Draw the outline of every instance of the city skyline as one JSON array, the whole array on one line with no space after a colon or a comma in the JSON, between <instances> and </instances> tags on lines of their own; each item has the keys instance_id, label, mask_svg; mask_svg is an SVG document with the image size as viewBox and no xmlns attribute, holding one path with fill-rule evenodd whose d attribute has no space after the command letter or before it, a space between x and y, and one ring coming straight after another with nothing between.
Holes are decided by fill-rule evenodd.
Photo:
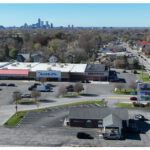
<instances>
[{"instance_id":1,"label":"city skyline","mask_svg":"<svg viewBox=\"0 0 150 150\"><path fill-rule=\"evenodd\" d=\"M34 24L36 23L38 18L41 18L41 20L48 21L49 23L53 23L56 26L63 26L67 27L69 25L88 27L105 27L103 26L110 27L150 27L150 21L147 19L150 18L150 4L95 4L52 4L48 3L50 4L0 4L0 19L1 21L0 25L7 27L12 26L21 26L25 23L30 24L28 25ZM17 15L17 20L16 18Z\"/></svg>"}]
</instances>

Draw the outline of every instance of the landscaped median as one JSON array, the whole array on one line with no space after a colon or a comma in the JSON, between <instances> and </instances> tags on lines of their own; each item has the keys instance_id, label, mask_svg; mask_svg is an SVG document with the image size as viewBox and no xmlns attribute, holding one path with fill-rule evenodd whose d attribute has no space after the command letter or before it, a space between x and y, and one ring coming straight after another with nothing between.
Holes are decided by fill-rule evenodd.
<instances>
[{"instance_id":1,"label":"landscaped median","mask_svg":"<svg viewBox=\"0 0 150 150\"><path fill-rule=\"evenodd\" d=\"M149 74L147 73L143 73L142 75L142 73L138 75L140 79L144 82L150 83L150 81Z\"/></svg>"},{"instance_id":2,"label":"landscaped median","mask_svg":"<svg viewBox=\"0 0 150 150\"><path fill-rule=\"evenodd\" d=\"M104 106L106 102L102 101L86 101L84 102L78 102L74 103L66 104L55 106L43 108L30 110L22 111L20 111L11 116L6 122L5 124L4 122L4 126L9 127L15 127L21 120L26 114L27 112L34 111L44 111L49 108L62 107L69 106L73 106L87 104L96 104L100 106Z\"/></svg>"},{"instance_id":3,"label":"landscaped median","mask_svg":"<svg viewBox=\"0 0 150 150\"><path fill-rule=\"evenodd\" d=\"M127 103L123 102L125 103L117 103L114 105L118 107L131 108L142 108L140 107L144 108L147 107L145 108L150 108L150 107L149 103L144 103L130 102L125 102Z\"/></svg>"},{"instance_id":4,"label":"landscaped median","mask_svg":"<svg viewBox=\"0 0 150 150\"><path fill-rule=\"evenodd\" d=\"M120 94L125 95L132 95L132 92L137 93L137 90L131 89L116 89L118 90L113 90L113 93L118 94L119 94L122 95Z\"/></svg>"}]
</instances>

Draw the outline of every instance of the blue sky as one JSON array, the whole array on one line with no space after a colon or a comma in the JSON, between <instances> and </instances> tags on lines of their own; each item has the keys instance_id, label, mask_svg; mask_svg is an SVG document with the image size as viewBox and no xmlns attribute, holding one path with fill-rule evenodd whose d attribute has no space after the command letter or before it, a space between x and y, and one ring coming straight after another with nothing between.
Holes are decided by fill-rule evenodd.
<instances>
[{"instance_id":1,"label":"blue sky","mask_svg":"<svg viewBox=\"0 0 150 150\"><path fill-rule=\"evenodd\" d=\"M0 25L9 26L18 26L22 25L26 22L27 24L31 24L36 23L38 18L41 18L41 20L46 21L52 22L55 26L67 26L68 24L76 26L96 26L101 27L106 26L111 27L109 26L115 27L113 26L120 27L142 27L150 27L150 4L83 4L79 3L81 4L0 4Z\"/></svg>"}]
</instances>

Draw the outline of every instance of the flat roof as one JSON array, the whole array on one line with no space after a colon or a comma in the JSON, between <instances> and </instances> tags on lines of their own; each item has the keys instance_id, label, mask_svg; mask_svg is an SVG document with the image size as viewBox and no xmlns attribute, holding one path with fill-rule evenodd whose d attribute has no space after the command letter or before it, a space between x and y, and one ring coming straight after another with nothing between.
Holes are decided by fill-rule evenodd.
<instances>
[{"instance_id":1,"label":"flat roof","mask_svg":"<svg viewBox=\"0 0 150 150\"><path fill-rule=\"evenodd\" d=\"M39 64L40 63L29 63L17 62L13 62L8 65L6 65L2 68L0 68L1 69L7 69L14 70L12 69L17 70L23 69L24 70L29 70L35 66Z\"/></svg>"},{"instance_id":2,"label":"flat roof","mask_svg":"<svg viewBox=\"0 0 150 150\"><path fill-rule=\"evenodd\" d=\"M0 67L1 65L0 69L3 69L18 70L16 69L21 70L19 69L29 70L34 72L42 70L45 71L53 70L63 72L69 72L84 73L86 68L87 64L77 64L61 63L34 63L30 62L32 63L16 62L12 62L10 63L6 62L4 63L0 63ZM7 64L9 65L6 65Z\"/></svg>"}]
</instances>

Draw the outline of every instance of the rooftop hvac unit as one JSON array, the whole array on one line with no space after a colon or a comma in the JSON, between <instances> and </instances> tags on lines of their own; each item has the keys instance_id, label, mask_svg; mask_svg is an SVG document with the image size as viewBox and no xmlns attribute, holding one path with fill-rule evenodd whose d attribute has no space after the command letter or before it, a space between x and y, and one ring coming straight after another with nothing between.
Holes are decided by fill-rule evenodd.
<instances>
[{"instance_id":1,"label":"rooftop hvac unit","mask_svg":"<svg viewBox=\"0 0 150 150\"><path fill-rule=\"evenodd\" d=\"M48 71L52 70L51 67L48 67L47 69Z\"/></svg>"},{"instance_id":2,"label":"rooftop hvac unit","mask_svg":"<svg viewBox=\"0 0 150 150\"><path fill-rule=\"evenodd\" d=\"M31 67L31 64L30 64L28 65L27 66L27 67Z\"/></svg>"},{"instance_id":3,"label":"rooftop hvac unit","mask_svg":"<svg viewBox=\"0 0 150 150\"><path fill-rule=\"evenodd\" d=\"M11 66L16 66L16 64L12 64Z\"/></svg>"},{"instance_id":4,"label":"rooftop hvac unit","mask_svg":"<svg viewBox=\"0 0 150 150\"><path fill-rule=\"evenodd\" d=\"M56 66L55 62L53 65L52 63L52 66Z\"/></svg>"}]
</instances>

